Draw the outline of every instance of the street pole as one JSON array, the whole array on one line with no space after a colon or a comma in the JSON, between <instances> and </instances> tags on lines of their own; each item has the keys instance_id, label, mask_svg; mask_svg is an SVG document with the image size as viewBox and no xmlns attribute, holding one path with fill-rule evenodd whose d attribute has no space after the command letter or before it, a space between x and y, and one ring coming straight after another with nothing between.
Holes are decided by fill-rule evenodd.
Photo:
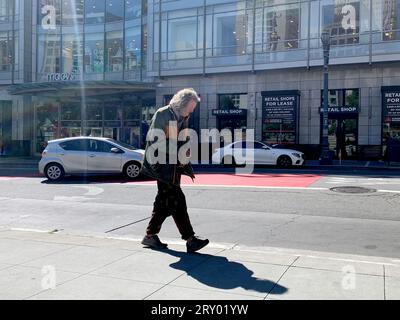
<instances>
[{"instance_id":1,"label":"street pole","mask_svg":"<svg viewBox=\"0 0 400 320\"><path fill-rule=\"evenodd\" d=\"M328 134L328 101L329 79L329 67L328 69L329 61L330 39L330 35L328 31L324 31L321 35L321 40L323 45L324 65L324 78L323 101L323 120L322 143L322 150L320 158L320 165L332 165L332 154L329 149Z\"/></svg>"}]
</instances>

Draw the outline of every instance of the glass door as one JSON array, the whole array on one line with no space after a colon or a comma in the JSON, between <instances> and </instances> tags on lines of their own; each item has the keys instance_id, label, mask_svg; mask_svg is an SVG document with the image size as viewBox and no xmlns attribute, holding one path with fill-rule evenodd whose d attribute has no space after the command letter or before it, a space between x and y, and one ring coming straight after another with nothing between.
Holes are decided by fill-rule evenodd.
<instances>
[{"instance_id":1,"label":"glass door","mask_svg":"<svg viewBox=\"0 0 400 320\"><path fill-rule=\"evenodd\" d=\"M358 132L357 119L355 118L349 118L338 117L334 118L329 118L328 123L328 137L329 149L333 151L335 155L334 159L356 159L358 156L357 148L358 150L358 137L357 130Z\"/></svg>"}]
</instances>

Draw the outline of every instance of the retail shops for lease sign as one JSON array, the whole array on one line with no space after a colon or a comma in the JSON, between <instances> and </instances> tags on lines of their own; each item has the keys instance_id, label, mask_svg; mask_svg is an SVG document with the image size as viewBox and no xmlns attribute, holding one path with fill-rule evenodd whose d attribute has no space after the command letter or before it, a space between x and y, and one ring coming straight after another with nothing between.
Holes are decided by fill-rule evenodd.
<instances>
[{"instance_id":1,"label":"retail shops for lease sign","mask_svg":"<svg viewBox=\"0 0 400 320\"><path fill-rule=\"evenodd\" d=\"M299 103L300 91L266 91L262 93L262 119L263 123L262 130L262 140L269 144L298 144L297 131L298 126L297 113Z\"/></svg>"},{"instance_id":2,"label":"retail shops for lease sign","mask_svg":"<svg viewBox=\"0 0 400 320\"><path fill-rule=\"evenodd\" d=\"M383 124L382 133L382 143L386 144L389 137L400 140L400 87L396 86L392 86L390 87L382 87L382 120Z\"/></svg>"}]
</instances>

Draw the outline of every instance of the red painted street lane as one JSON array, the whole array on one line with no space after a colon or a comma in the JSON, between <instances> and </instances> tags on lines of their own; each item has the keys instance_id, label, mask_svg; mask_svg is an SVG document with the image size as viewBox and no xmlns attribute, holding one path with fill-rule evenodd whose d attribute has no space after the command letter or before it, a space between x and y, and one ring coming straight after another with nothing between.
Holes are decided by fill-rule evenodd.
<instances>
[{"instance_id":1,"label":"red painted street lane","mask_svg":"<svg viewBox=\"0 0 400 320\"><path fill-rule=\"evenodd\" d=\"M227 186L240 186L269 187L308 187L317 181L322 177L318 175L302 174L240 174L236 175L232 174L197 174L194 183L192 181L189 177L185 176L182 177L182 185L194 185ZM154 184L154 181L147 181L145 182L134 182L141 184Z\"/></svg>"}]
</instances>

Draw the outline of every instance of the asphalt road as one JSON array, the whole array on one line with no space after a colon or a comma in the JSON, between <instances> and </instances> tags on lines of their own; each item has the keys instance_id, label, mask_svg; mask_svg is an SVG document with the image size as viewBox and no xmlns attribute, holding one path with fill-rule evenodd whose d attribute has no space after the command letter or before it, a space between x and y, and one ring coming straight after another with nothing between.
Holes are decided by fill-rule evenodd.
<instances>
[{"instance_id":1,"label":"asphalt road","mask_svg":"<svg viewBox=\"0 0 400 320\"><path fill-rule=\"evenodd\" d=\"M264 176L259 175L240 183L222 186L218 183L222 176L205 177L217 185L183 185L193 225L198 235L208 237L212 242L234 243L251 246L266 246L379 256L400 257L400 177L398 173L365 171L340 173L336 172L262 169ZM1 168L0 173L0 226L6 227L47 230L61 230L80 233L105 233L111 236L142 238L150 215L156 191L154 184L129 183L116 177L69 178L59 183L52 183L28 170L13 168L9 169ZM165 222L160 237L165 240L180 238L171 217ZM331 191L332 187L350 186L374 189L369 193L354 194ZM313 183L300 187L293 187L291 181L304 179L313 176ZM265 186L252 187L251 183L257 179L268 179ZM282 182L278 187L274 185L277 180Z\"/></svg>"}]
</instances>

